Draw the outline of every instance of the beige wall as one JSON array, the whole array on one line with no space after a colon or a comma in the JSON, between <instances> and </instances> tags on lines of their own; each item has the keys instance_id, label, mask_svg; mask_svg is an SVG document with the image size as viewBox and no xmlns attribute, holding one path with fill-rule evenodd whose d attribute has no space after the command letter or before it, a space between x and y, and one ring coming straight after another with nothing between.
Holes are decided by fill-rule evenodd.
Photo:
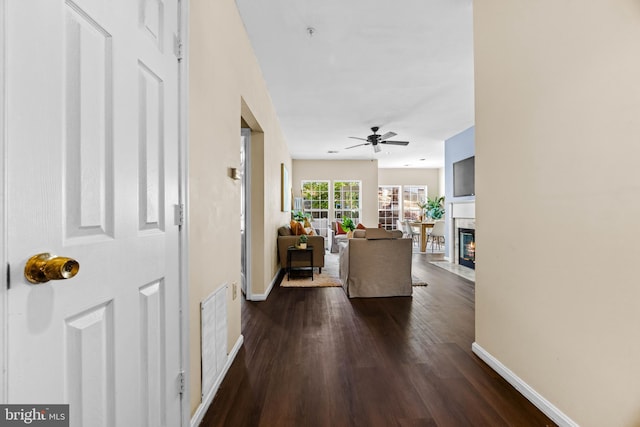
<instances>
[{"instance_id":1,"label":"beige wall","mask_svg":"<svg viewBox=\"0 0 640 427\"><path fill-rule=\"evenodd\" d=\"M378 222L377 200L378 178L378 167L377 160L364 160L360 161L352 160L331 161L327 160L293 160L292 184L294 197L301 197L301 180L362 180L361 194L362 200L362 223L366 226L377 226Z\"/></svg>"},{"instance_id":2,"label":"beige wall","mask_svg":"<svg viewBox=\"0 0 640 427\"><path fill-rule=\"evenodd\" d=\"M438 169L438 188L437 195L440 196L444 196L445 194L445 168L443 167Z\"/></svg>"},{"instance_id":3,"label":"beige wall","mask_svg":"<svg viewBox=\"0 0 640 427\"><path fill-rule=\"evenodd\" d=\"M241 114L254 130L255 166L254 209L252 213L254 268L253 293L264 293L275 272L275 237L277 226L288 218L288 214L281 212L279 205L280 163L291 165L290 157L259 68L233 0L190 0L189 53L189 259L191 412L200 404L200 302L222 284L240 284L240 182L228 178L228 167L239 167ZM228 344L230 350L240 336L240 296L233 300L231 288L228 293Z\"/></svg>"},{"instance_id":4,"label":"beige wall","mask_svg":"<svg viewBox=\"0 0 640 427\"><path fill-rule=\"evenodd\" d=\"M437 197L445 193L440 191L440 169L416 168L381 168L378 172L378 181L379 185L427 185L427 197Z\"/></svg>"},{"instance_id":5,"label":"beige wall","mask_svg":"<svg viewBox=\"0 0 640 427\"><path fill-rule=\"evenodd\" d=\"M476 339L478 344L581 426L640 426L640 290L636 265L640 256L640 234L636 225L640 216L639 138L640 134L640 3L636 0L618 0L579 2L549 0L520 2L491 0L474 2L476 97L476 197L477 228Z\"/></svg>"}]
</instances>

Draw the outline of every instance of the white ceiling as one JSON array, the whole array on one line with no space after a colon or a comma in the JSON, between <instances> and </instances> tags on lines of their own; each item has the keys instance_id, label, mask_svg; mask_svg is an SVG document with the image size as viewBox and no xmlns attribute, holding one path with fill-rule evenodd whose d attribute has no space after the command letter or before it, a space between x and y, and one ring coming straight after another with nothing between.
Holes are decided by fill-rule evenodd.
<instances>
[{"instance_id":1,"label":"white ceiling","mask_svg":"<svg viewBox=\"0 0 640 427\"><path fill-rule=\"evenodd\" d=\"M281 124L293 159L379 159L379 167L442 167L444 163L444 140L474 125L472 0L236 0ZM391 140L411 141L408 146L382 146L382 152L375 154L371 146L362 146L348 150L344 148L362 142L347 137L352 136L366 138L372 126L380 126L379 135L391 130L398 135ZM315 29L309 35L308 27Z\"/></svg>"}]
</instances>

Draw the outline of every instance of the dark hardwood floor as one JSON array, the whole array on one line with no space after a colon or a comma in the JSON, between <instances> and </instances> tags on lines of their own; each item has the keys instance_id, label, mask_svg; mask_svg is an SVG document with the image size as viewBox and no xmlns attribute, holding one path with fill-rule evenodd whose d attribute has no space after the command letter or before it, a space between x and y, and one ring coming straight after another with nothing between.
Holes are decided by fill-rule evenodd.
<instances>
[{"instance_id":1,"label":"dark hardwood floor","mask_svg":"<svg viewBox=\"0 0 640 427\"><path fill-rule=\"evenodd\" d=\"M266 302L242 302L242 327L244 343L221 386L201 426L461 426L554 426L552 422L470 351L474 337L474 283L433 265L428 261L443 259L439 254L414 254L413 274L430 285L414 288L413 297L358 299L349 300L341 288L282 288L276 285Z\"/></svg>"}]
</instances>

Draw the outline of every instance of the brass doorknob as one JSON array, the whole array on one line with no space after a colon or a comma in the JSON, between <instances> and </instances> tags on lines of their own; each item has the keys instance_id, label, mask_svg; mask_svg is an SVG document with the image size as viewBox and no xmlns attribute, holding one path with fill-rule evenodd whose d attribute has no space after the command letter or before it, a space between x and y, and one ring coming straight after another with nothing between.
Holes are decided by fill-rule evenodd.
<instances>
[{"instance_id":1,"label":"brass doorknob","mask_svg":"<svg viewBox=\"0 0 640 427\"><path fill-rule=\"evenodd\" d=\"M74 259L63 257L59 257L46 253L42 253L33 256L26 263L24 271L25 276L28 281L35 284L45 283L51 280L59 280L72 278L79 272L79 263Z\"/></svg>"}]
</instances>

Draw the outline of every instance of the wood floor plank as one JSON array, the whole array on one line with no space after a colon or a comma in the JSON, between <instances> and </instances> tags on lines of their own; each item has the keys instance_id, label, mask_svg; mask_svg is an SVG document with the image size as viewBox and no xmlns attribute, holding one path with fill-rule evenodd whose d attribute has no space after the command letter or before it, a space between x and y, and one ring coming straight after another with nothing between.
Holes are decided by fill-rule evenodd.
<instances>
[{"instance_id":1,"label":"wood floor plank","mask_svg":"<svg viewBox=\"0 0 640 427\"><path fill-rule=\"evenodd\" d=\"M429 261L443 259L441 254L413 254L413 275L429 284L425 287L414 287L414 297L348 299L341 288L274 288L266 302L242 302L242 327L244 343L221 386L201 425L206 427L227 426L472 426L553 426L552 422L471 352L474 339L474 316L475 284L434 265Z\"/></svg>"}]
</instances>

